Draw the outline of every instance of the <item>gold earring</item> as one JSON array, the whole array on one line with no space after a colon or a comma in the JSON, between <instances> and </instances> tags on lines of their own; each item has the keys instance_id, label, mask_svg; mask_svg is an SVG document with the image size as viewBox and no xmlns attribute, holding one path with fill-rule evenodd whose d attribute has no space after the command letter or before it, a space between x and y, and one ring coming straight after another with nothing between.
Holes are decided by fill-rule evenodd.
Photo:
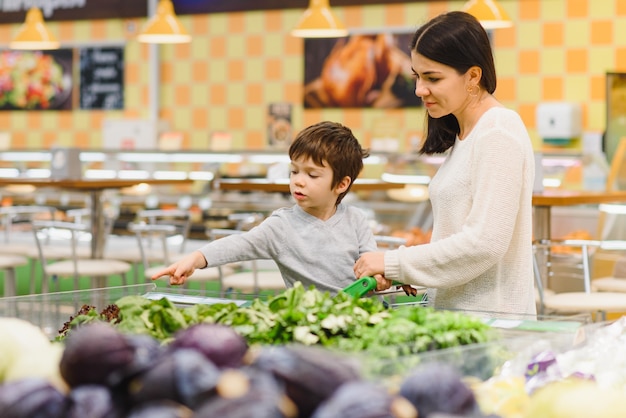
<instances>
[{"instance_id":1,"label":"gold earring","mask_svg":"<svg viewBox=\"0 0 626 418\"><path fill-rule=\"evenodd\" d=\"M474 85L470 85L467 87L467 91L470 97L477 97L479 93L480 89L478 85L476 84L472 84Z\"/></svg>"}]
</instances>

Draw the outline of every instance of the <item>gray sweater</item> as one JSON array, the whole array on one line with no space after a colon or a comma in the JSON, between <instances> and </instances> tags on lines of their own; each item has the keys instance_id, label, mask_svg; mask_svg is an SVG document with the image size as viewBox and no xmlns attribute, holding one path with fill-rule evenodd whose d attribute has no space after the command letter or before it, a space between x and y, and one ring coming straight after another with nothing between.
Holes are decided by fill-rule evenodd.
<instances>
[{"instance_id":1,"label":"gray sweater","mask_svg":"<svg viewBox=\"0 0 626 418\"><path fill-rule=\"evenodd\" d=\"M365 215L359 208L339 204L335 213L329 220L323 221L309 214L296 205L279 209L257 226L245 233L228 236L211 242L199 249L207 261L207 267L214 267L234 262L258 259L274 259L288 287L299 281L307 288L312 285L322 291L330 291L333 295L356 280L352 267L362 253L377 250L377 245Z\"/></svg>"}]
</instances>

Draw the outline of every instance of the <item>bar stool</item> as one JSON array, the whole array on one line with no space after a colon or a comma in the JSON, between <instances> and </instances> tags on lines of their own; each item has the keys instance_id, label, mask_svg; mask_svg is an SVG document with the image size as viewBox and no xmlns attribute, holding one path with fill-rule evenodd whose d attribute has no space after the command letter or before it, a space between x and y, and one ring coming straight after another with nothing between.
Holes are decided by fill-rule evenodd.
<instances>
[{"instance_id":1,"label":"bar stool","mask_svg":"<svg viewBox=\"0 0 626 418\"><path fill-rule=\"evenodd\" d=\"M80 258L78 254L77 245L80 234L88 234L90 229L89 225L60 221L33 221L32 224L40 260L43 269L42 292L47 293L49 289L49 278L74 278L74 289L79 290L79 277L90 277L92 281L92 288L100 288L104 287L102 280L112 276L121 276L123 286L127 284L127 273L131 269L131 265L120 260L106 259ZM44 247L44 237L50 237L49 239L59 246L65 245L68 249L70 255L66 258L49 262Z\"/></svg>"},{"instance_id":2,"label":"bar stool","mask_svg":"<svg viewBox=\"0 0 626 418\"><path fill-rule=\"evenodd\" d=\"M601 241L587 240L554 240L548 241L535 242L533 246L535 255L533 266L535 280L540 298L540 313L552 313L565 314L586 313L595 314L597 320L605 321L607 312L626 312L626 293L614 292L596 292L592 287L590 263L590 249L598 248L602 245ZM549 259L545 269L550 277L560 262L566 261L568 272L561 277L582 280L583 284L583 291L570 291L551 294L544 293L544 283L548 282L541 275L537 257L538 251L543 251L541 259ZM552 247L559 245L580 250L580 255L568 260L561 260L557 257L544 257L550 252Z\"/></svg>"},{"instance_id":3,"label":"bar stool","mask_svg":"<svg viewBox=\"0 0 626 418\"><path fill-rule=\"evenodd\" d=\"M4 273L4 292L3 296L6 297L16 296L17 292L17 267L25 266L29 263L26 257L18 255L0 255L0 268Z\"/></svg>"}]
</instances>

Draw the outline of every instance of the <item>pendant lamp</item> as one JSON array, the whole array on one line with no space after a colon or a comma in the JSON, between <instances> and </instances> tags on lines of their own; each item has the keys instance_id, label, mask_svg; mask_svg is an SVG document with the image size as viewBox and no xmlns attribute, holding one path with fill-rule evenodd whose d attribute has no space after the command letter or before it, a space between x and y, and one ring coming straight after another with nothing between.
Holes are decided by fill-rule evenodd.
<instances>
[{"instance_id":1,"label":"pendant lamp","mask_svg":"<svg viewBox=\"0 0 626 418\"><path fill-rule=\"evenodd\" d=\"M514 25L512 21L506 12L497 2L497 0L470 0L464 5L463 10L477 18L486 30L511 27Z\"/></svg>"},{"instance_id":2,"label":"pendant lamp","mask_svg":"<svg viewBox=\"0 0 626 418\"><path fill-rule=\"evenodd\" d=\"M328 0L310 0L309 6L306 10L295 28L291 31L291 35L296 37L311 38L332 38L348 36L348 32L345 26L331 11Z\"/></svg>"},{"instance_id":3,"label":"pendant lamp","mask_svg":"<svg viewBox=\"0 0 626 418\"><path fill-rule=\"evenodd\" d=\"M149 43L187 43L191 41L191 37L180 23L175 14L173 5L171 0L160 0L158 4L156 13L145 25L137 38L140 42Z\"/></svg>"},{"instance_id":4,"label":"pendant lamp","mask_svg":"<svg viewBox=\"0 0 626 418\"><path fill-rule=\"evenodd\" d=\"M27 12L25 22L19 29L17 33L9 45L9 48L21 50L43 50L58 49L60 45L55 37L44 24L43 15L40 9L36 7L32 7Z\"/></svg>"}]
</instances>

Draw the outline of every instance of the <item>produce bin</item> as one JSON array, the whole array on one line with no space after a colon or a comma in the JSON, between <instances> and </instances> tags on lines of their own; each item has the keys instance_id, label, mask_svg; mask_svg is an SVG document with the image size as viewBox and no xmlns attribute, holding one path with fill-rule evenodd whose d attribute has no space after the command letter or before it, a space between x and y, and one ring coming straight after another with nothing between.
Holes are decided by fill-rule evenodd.
<instances>
[{"instance_id":1,"label":"produce bin","mask_svg":"<svg viewBox=\"0 0 626 418\"><path fill-rule=\"evenodd\" d=\"M167 296L175 305L181 306L201 303L210 304L225 302L232 302L238 305L246 304L251 299L258 296L237 293L223 296L216 292L204 292L189 289L170 287L166 288L160 287L153 283L75 291L69 291L0 298L0 317L14 317L26 320L40 327L50 339L54 339L65 322L69 321L71 316L75 316L79 309L85 304L95 307L98 312L122 297L130 295L141 295L153 299L160 299Z\"/></svg>"},{"instance_id":2,"label":"produce bin","mask_svg":"<svg viewBox=\"0 0 626 418\"><path fill-rule=\"evenodd\" d=\"M455 366L464 376L485 380L498 373L507 362L521 358L528 359L534 354L548 347L556 352L564 351L586 343L588 336L607 324L592 322L589 314L566 316L550 316L546 315L532 316L518 315L515 319L508 315L501 317L496 313L463 311L463 313L478 315L494 328L497 337L490 342L465 345L389 358L369 352L363 352L359 359L363 373L366 377L384 382L392 387L415 368L427 363L443 363Z\"/></svg>"}]
</instances>

